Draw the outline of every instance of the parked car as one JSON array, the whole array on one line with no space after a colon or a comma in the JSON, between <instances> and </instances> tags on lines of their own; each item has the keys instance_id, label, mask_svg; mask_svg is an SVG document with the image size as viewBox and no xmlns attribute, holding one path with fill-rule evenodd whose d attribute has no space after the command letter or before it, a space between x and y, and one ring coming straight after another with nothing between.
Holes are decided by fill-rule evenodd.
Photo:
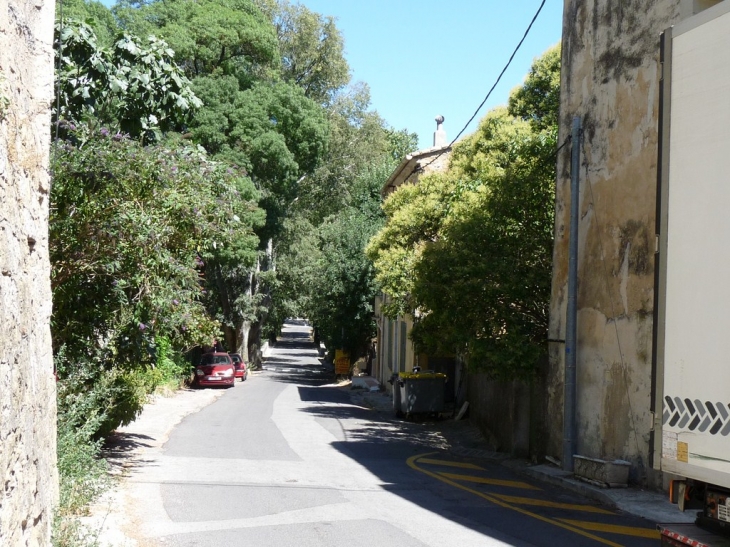
<instances>
[{"instance_id":1,"label":"parked car","mask_svg":"<svg viewBox=\"0 0 730 547\"><path fill-rule=\"evenodd\" d=\"M233 361L235 368L235 378L241 378L241 381L246 381L248 374L248 367L242 358L240 354L236 353L229 353L229 354Z\"/></svg>"},{"instance_id":2,"label":"parked car","mask_svg":"<svg viewBox=\"0 0 730 547\"><path fill-rule=\"evenodd\" d=\"M200 387L218 385L233 386L235 381L235 366L231 357L227 353L221 352L203 354L199 363L195 369L195 376L193 384Z\"/></svg>"}]
</instances>

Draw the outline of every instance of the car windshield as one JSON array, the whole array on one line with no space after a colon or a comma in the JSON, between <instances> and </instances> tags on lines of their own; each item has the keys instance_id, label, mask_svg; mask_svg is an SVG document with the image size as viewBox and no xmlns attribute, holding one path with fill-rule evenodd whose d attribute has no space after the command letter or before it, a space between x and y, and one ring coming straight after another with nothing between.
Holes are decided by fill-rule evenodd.
<instances>
[{"instance_id":1,"label":"car windshield","mask_svg":"<svg viewBox=\"0 0 730 547\"><path fill-rule=\"evenodd\" d=\"M201 365L222 364L231 364L230 358L225 355L204 355L201 360Z\"/></svg>"},{"instance_id":2,"label":"car windshield","mask_svg":"<svg viewBox=\"0 0 730 547\"><path fill-rule=\"evenodd\" d=\"M237 363L242 361L241 357L240 356L235 354L231 354L231 357L234 363Z\"/></svg>"}]
</instances>

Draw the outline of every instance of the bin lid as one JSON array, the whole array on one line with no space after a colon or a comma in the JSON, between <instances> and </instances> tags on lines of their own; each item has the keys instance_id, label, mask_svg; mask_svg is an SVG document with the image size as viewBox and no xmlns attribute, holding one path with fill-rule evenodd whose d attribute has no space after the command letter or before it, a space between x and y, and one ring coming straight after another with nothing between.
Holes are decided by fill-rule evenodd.
<instances>
[{"instance_id":1,"label":"bin lid","mask_svg":"<svg viewBox=\"0 0 730 547\"><path fill-rule=\"evenodd\" d=\"M399 373L400 379L405 380L437 379L446 379L446 375L442 373L438 373L431 371L422 371L417 373L411 372L403 372Z\"/></svg>"}]
</instances>

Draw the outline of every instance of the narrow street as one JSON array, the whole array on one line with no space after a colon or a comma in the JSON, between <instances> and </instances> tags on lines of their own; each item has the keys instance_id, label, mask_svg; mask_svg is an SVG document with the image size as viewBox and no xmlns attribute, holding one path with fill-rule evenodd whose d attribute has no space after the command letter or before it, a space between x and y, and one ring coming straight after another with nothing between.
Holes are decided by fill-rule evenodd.
<instances>
[{"instance_id":1,"label":"narrow street","mask_svg":"<svg viewBox=\"0 0 730 547\"><path fill-rule=\"evenodd\" d=\"M196 546L354 547L375 545L396 547L608 545L647 546L658 544L653 523L602 508L574 494L518 476L492 460L460 457L450 451L437 423L412 423L354 404L349 390L334 385L308 337L309 326L295 320L286 324L283 336L261 370L220 395L216 400L175 427L164 446L150 451L129 471L126 503L139 545Z\"/></svg>"}]
</instances>

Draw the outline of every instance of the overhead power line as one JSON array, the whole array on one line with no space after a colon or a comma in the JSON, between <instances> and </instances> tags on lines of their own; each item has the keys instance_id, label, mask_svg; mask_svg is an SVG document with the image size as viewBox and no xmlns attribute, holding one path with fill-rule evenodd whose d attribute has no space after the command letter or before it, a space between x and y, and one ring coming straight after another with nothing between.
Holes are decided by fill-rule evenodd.
<instances>
[{"instance_id":1,"label":"overhead power line","mask_svg":"<svg viewBox=\"0 0 730 547\"><path fill-rule=\"evenodd\" d=\"M522 45L529 33L534 23L539 15L545 4L546 0L542 0L537 10L525 31L522 37L509 58L506 64L489 90L487 94L474 113L454 139L449 143L448 147L452 146L464 132L477 115L489 98L500 81L502 77L511 64L516 54ZM427 167L439 158L443 154L443 150L427 164L423 168Z\"/></svg>"},{"instance_id":2,"label":"overhead power line","mask_svg":"<svg viewBox=\"0 0 730 547\"><path fill-rule=\"evenodd\" d=\"M450 144L450 147L461 136L468 126L474 119L489 98L513 60L516 54L522 45L529 33L533 25L540 13L546 1L547 0L542 0L541 3L519 42L507 62L489 91L472 116Z\"/></svg>"}]
</instances>

